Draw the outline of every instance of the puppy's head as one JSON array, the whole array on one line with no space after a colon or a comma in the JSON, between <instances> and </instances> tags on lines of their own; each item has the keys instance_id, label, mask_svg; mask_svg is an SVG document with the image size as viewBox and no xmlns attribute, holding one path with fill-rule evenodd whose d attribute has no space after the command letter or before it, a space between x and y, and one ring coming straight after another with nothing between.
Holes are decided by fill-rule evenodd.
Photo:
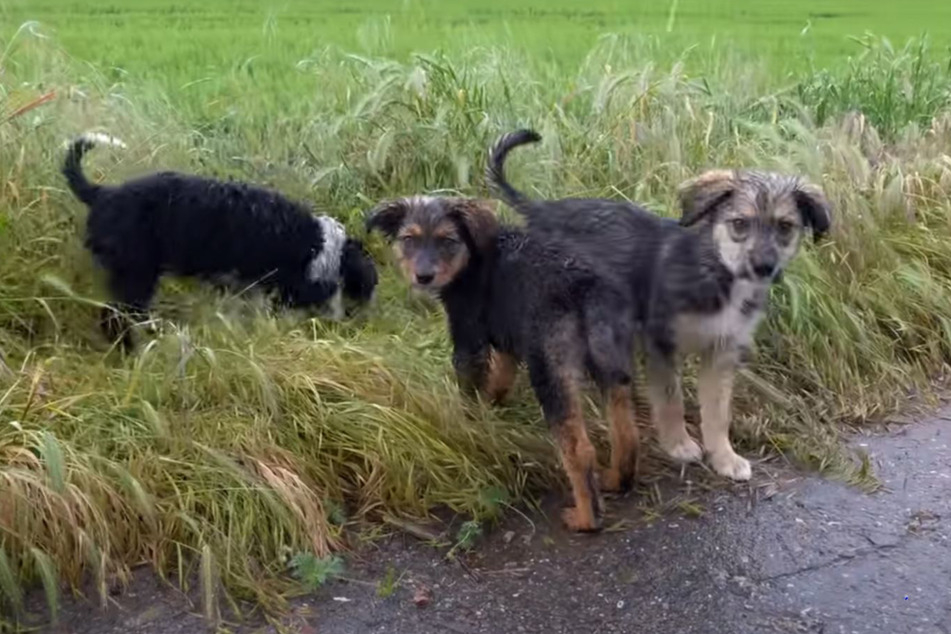
<instances>
[{"instance_id":1,"label":"puppy's head","mask_svg":"<svg viewBox=\"0 0 951 634\"><path fill-rule=\"evenodd\" d=\"M297 290L297 301L303 305L316 306L329 317L338 319L371 300L378 280L376 269L372 259L359 240L348 237L344 226L338 221L328 216L316 216L313 220L321 242L312 248L306 266L304 282Z\"/></svg>"},{"instance_id":2,"label":"puppy's head","mask_svg":"<svg viewBox=\"0 0 951 634\"><path fill-rule=\"evenodd\" d=\"M794 177L770 172L713 170L681 185L680 193L682 210L681 225L708 231L723 264L737 277L765 282L776 280L797 252L806 229L811 229L814 240L820 239L829 229L831 223L830 206L821 189Z\"/></svg>"},{"instance_id":3,"label":"puppy's head","mask_svg":"<svg viewBox=\"0 0 951 634\"><path fill-rule=\"evenodd\" d=\"M494 249L499 227L495 214L482 202L470 199L418 196L383 202L371 211L367 221L367 231L378 229L392 242L403 273L413 286L422 290L438 292L458 277L474 259L484 257Z\"/></svg>"},{"instance_id":4,"label":"puppy's head","mask_svg":"<svg viewBox=\"0 0 951 634\"><path fill-rule=\"evenodd\" d=\"M378 281L378 276L374 262L361 241L353 238L347 238L342 249L339 274L344 298L356 305L361 305L369 302L372 297Z\"/></svg>"}]
</instances>

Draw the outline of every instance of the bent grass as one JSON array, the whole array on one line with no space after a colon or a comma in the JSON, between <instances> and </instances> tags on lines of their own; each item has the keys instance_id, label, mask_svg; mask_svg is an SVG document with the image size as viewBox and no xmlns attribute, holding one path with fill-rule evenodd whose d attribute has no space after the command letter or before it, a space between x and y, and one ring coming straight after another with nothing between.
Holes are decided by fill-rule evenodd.
<instances>
[{"instance_id":1,"label":"bent grass","mask_svg":"<svg viewBox=\"0 0 951 634\"><path fill-rule=\"evenodd\" d=\"M429 191L480 193L485 148L501 132L527 124L543 132L544 143L513 158L510 177L537 196L582 195L630 198L672 215L677 184L705 167L751 165L799 172L822 184L836 208L833 235L826 243L807 247L774 295L756 358L736 394L735 439L746 454L780 453L840 477L869 479L867 464L850 460L839 442L843 429L886 417L914 395L930 396L951 355L951 157L951 111L937 95L951 85L946 63L936 65L918 104L904 108L901 120L852 111L907 77L920 78L918 48L889 59L887 73L847 65L779 91L765 89L755 64L732 65L716 74L694 76L685 61L654 68L636 41L606 37L574 74L559 75L505 50L482 50L460 57L416 56L405 62L325 52L301 63L298 89L280 103L249 94L242 108L165 97L146 85L120 85L69 59L52 41L33 38L4 49L0 140L0 592L4 606L21 611L26 586L41 583L55 617L60 583L92 589L102 601L143 562L185 586L197 578L205 594L205 612L214 620L219 589L279 611L289 587L287 553L299 553L297 561L332 562L352 531L393 517L422 518L443 507L477 522L499 514L498 498L522 504L561 482L557 459L530 392L522 384L509 407L492 409L460 399L452 379L448 340L439 311L410 297L387 261L384 244L370 240L384 271L377 302L363 318L340 325L270 313L253 298L220 297L193 284L166 280L155 311L157 330L134 358L123 358L97 337L94 308L104 297L81 241L83 210L65 189L58 172L63 141L84 129L105 129L128 142L128 151L97 150L86 163L90 176L112 182L151 169L172 168L244 178L272 185L331 210L359 234L363 210L379 197ZM465 548L476 534L474 522L456 545Z\"/></svg>"}]
</instances>

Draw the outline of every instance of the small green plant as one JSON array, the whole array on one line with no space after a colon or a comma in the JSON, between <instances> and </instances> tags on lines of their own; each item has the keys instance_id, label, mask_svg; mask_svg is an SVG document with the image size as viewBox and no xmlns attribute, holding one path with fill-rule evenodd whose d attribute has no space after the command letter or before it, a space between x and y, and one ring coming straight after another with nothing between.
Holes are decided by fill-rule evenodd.
<instances>
[{"instance_id":1,"label":"small green plant","mask_svg":"<svg viewBox=\"0 0 951 634\"><path fill-rule=\"evenodd\" d=\"M290 565L293 575L309 589L314 590L321 587L331 580L338 577L343 573L344 567L343 561L338 555L332 555L325 557L318 557L311 553L303 552L295 555L292 559Z\"/></svg>"},{"instance_id":2,"label":"small green plant","mask_svg":"<svg viewBox=\"0 0 951 634\"><path fill-rule=\"evenodd\" d=\"M376 593L379 598L384 599L393 595L399 587L400 581L402 574L398 577L395 569L392 565L388 565L384 576L377 584Z\"/></svg>"},{"instance_id":3,"label":"small green plant","mask_svg":"<svg viewBox=\"0 0 951 634\"><path fill-rule=\"evenodd\" d=\"M467 551L471 550L474 546L477 539L484 533L481 524L474 520L470 520L463 523L457 533L454 545L446 555L447 558L453 558L458 550Z\"/></svg>"},{"instance_id":4,"label":"small green plant","mask_svg":"<svg viewBox=\"0 0 951 634\"><path fill-rule=\"evenodd\" d=\"M503 487L489 487L480 492L479 498L485 514L486 518L494 518L501 514L502 508L510 506L510 497L508 493Z\"/></svg>"},{"instance_id":5,"label":"small green plant","mask_svg":"<svg viewBox=\"0 0 951 634\"><path fill-rule=\"evenodd\" d=\"M344 507L339 503L333 500L325 500L325 506L329 523L335 526L343 526L346 522L347 519Z\"/></svg>"}]
</instances>

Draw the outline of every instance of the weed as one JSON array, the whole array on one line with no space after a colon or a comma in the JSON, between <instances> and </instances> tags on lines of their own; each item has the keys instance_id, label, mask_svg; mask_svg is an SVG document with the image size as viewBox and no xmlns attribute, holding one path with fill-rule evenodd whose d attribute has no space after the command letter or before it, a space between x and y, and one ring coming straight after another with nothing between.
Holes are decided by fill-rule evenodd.
<instances>
[{"instance_id":1,"label":"weed","mask_svg":"<svg viewBox=\"0 0 951 634\"><path fill-rule=\"evenodd\" d=\"M322 587L328 582L342 575L344 568L343 560L337 555L318 557L312 553L297 553L291 560L290 565L293 575L307 588L312 591Z\"/></svg>"},{"instance_id":2,"label":"weed","mask_svg":"<svg viewBox=\"0 0 951 634\"><path fill-rule=\"evenodd\" d=\"M483 533L482 525L478 522L473 520L469 520L462 523L456 535L455 542L445 556L449 559L455 557L457 551L466 552L472 550L478 539Z\"/></svg>"},{"instance_id":3,"label":"weed","mask_svg":"<svg viewBox=\"0 0 951 634\"><path fill-rule=\"evenodd\" d=\"M388 565L384 577L378 583L376 589L376 594L379 598L384 599L388 598L394 594L399 587L402 575L397 576L396 570L392 565Z\"/></svg>"}]
</instances>

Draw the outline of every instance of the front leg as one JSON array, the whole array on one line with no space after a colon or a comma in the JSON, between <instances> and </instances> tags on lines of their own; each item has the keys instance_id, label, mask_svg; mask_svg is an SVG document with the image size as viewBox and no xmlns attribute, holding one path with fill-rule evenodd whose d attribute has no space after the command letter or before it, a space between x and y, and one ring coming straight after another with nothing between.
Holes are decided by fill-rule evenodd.
<instances>
[{"instance_id":1,"label":"front leg","mask_svg":"<svg viewBox=\"0 0 951 634\"><path fill-rule=\"evenodd\" d=\"M473 396L480 391L485 382L488 366L488 348L478 349L461 349L457 346L454 351L452 360L460 390L468 396Z\"/></svg>"},{"instance_id":2,"label":"front leg","mask_svg":"<svg viewBox=\"0 0 951 634\"><path fill-rule=\"evenodd\" d=\"M734 349L716 349L707 352L703 357L698 379L698 394L701 412L701 429L704 447L709 456L711 466L719 474L738 481L750 480L752 467L748 461L735 453L729 438L732 393L735 373L738 365L739 351Z\"/></svg>"},{"instance_id":3,"label":"front leg","mask_svg":"<svg viewBox=\"0 0 951 634\"><path fill-rule=\"evenodd\" d=\"M670 457L679 462L695 462L701 460L703 453L698 443L689 436L685 424L683 396L680 376L676 365L677 361L674 346L665 344L663 339L656 338L647 342L649 397L651 404L653 422L657 431L660 446Z\"/></svg>"},{"instance_id":4,"label":"front leg","mask_svg":"<svg viewBox=\"0 0 951 634\"><path fill-rule=\"evenodd\" d=\"M452 362L460 388L464 393L470 396L484 389L489 373L490 361L489 357L490 349L487 335L484 328L469 311L449 311L449 328L453 346Z\"/></svg>"},{"instance_id":5,"label":"front leg","mask_svg":"<svg viewBox=\"0 0 951 634\"><path fill-rule=\"evenodd\" d=\"M481 388L482 393L494 404L499 404L504 401L511 389L517 375L518 362L515 357L505 352L501 352L493 347L489 349L487 373Z\"/></svg>"}]
</instances>

